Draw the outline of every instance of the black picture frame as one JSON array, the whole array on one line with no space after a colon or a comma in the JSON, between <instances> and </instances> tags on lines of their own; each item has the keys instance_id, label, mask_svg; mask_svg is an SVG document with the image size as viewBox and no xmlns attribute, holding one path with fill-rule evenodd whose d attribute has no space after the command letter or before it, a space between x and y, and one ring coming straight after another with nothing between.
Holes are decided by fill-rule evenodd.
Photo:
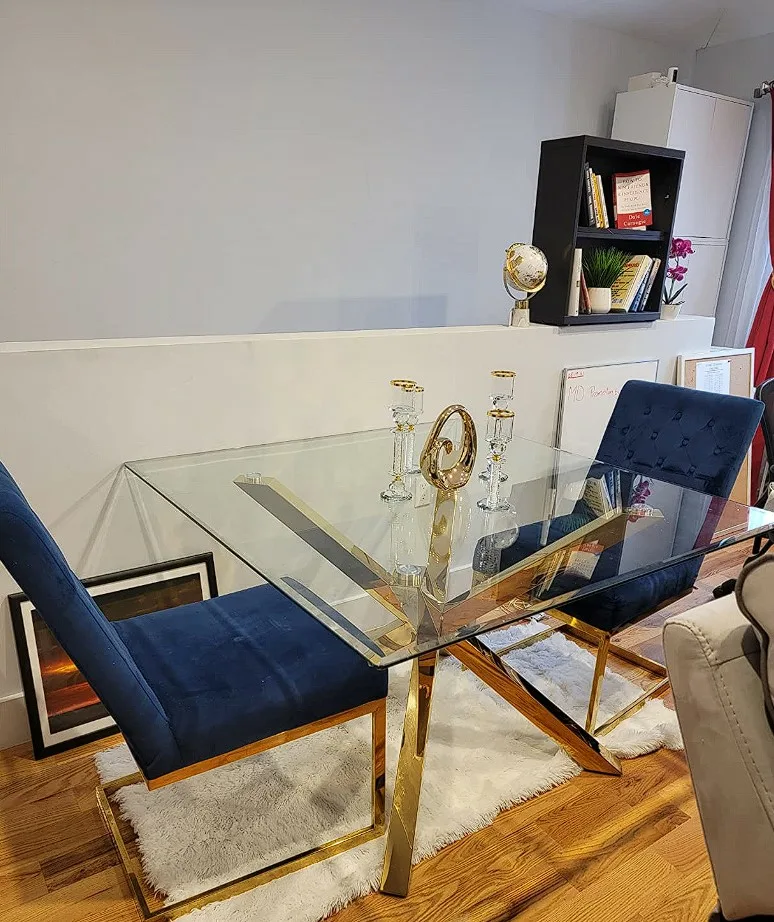
<instances>
[{"instance_id":1,"label":"black picture frame","mask_svg":"<svg viewBox=\"0 0 774 922\"><path fill-rule=\"evenodd\" d=\"M48 629L25 593L14 593L8 599L35 759L41 759L119 732L115 723L75 665ZM119 620L215 597L218 593L213 554L209 552L107 574L83 580L83 585L109 620Z\"/></svg>"}]
</instances>

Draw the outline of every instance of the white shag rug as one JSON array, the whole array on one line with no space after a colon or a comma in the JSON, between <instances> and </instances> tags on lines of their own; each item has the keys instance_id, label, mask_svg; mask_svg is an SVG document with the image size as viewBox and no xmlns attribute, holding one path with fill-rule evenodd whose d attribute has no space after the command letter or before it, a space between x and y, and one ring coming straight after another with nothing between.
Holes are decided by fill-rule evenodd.
<instances>
[{"instance_id":1,"label":"white shag rug","mask_svg":"<svg viewBox=\"0 0 774 922\"><path fill-rule=\"evenodd\" d=\"M147 881L174 902L370 823L370 718L364 718L151 793L140 783L119 792L121 808L138 835ZM451 657L441 659L436 678L414 857L415 863L467 834L488 825L499 812L578 775L581 769L553 742ZM378 886L385 838L381 838L233 898L189 914L190 922L315 922ZM582 724L593 672L594 657L559 633L505 657L520 673ZM622 758L634 757L663 747L683 748L675 714L659 701L652 701L604 738L604 745ZM410 665L391 669L388 708L387 781L388 811L400 741ZM604 684L599 718L601 722L640 695L639 687L609 672ZM126 745L96 754L97 769L104 782L136 770ZM542 628L539 623L514 626L486 637L494 650Z\"/></svg>"}]
</instances>

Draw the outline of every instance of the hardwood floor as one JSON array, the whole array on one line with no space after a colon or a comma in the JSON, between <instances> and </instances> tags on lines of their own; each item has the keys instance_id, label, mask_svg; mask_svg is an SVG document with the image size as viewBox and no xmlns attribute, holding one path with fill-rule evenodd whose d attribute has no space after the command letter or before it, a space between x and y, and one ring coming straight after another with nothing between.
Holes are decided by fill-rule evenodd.
<instances>
[{"instance_id":1,"label":"hardwood floor","mask_svg":"<svg viewBox=\"0 0 774 922\"><path fill-rule=\"evenodd\" d=\"M492 825L448 847L415 869L410 896L403 901L375 893L347 907L332 919L343 922L523 922L704 922L715 904L715 891L684 755L665 751L625 762L620 779L585 773L564 785L501 814ZM138 914L95 803L96 775L91 756L98 748L116 743L116 737L37 763L26 746L0 752L0 901L3 922L136 922ZM706 561L692 596L621 634L621 642L654 659L661 659L660 628L667 616L709 600L713 586L736 574L750 551L750 543L717 552ZM620 663L614 667L635 680L645 676Z\"/></svg>"}]
</instances>

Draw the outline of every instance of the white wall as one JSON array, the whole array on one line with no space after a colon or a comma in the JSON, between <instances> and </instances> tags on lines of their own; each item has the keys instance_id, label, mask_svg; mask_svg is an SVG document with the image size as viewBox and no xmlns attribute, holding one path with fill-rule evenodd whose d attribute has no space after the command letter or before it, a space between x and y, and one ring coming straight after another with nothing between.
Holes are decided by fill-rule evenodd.
<instances>
[{"instance_id":1,"label":"white wall","mask_svg":"<svg viewBox=\"0 0 774 922\"><path fill-rule=\"evenodd\" d=\"M631 74L687 63L672 49L524 9L518 0L0 0L0 341L416 326L502 322L508 307L500 282L503 250L513 240L530 239L540 140L582 133L607 135L616 96Z\"/></svg>"},{"instance_id":2,"label":"white wall","mask_svg":"<svg viewBox=\"0 0 774 922\"><path fill-rule=\"evenodd\" d=\"M431 420L444 405L459 401L469 407L480 427L487 405L489 370L497 367L516 368L516 433L551 445L553 440L562 368L572 365L659 357L659 379L674 382L676 355L709 347L713 323L707 317L651 323L641 328L576 331L537 326L524 329L493 327L391 332L269 335L226 338L86 343L0 345L0 427L3 459L82 577L212 548L212 542L176 513L164 517L162 529L153 524L163 507L160 500L150 507L150 528L137 513L136 500L124 479L116 480L122 461L386 426L387 381L396 375L412 377L426 386L426 418ZM0 749L24 738L28 733L6 603L0 610ZM250 576L221 554L217 561L221 591L244 585ZM0 566L0 600L16 588ZM511 450L512 481L518 476L518 456Z\"/></svg>"},{"instance_id":3,"label":"white wall","mask_svg":"<svg viewBox=\"0 0 774 922\"><path fill-rule=\"evenodd\" d=\"M733 333L735 325L731 316L735 292L740 276L747 261L751 227L755 218L755 206L766 171L766 162L770 155L771 133L771 102L767 98L756 102L732 228L717 311L716 342L721 345L740 346L746 342L746 332L736 338ZM697 52L692 82L698 87L734 97L751 99L755 87L763 81L774 78L774 33L760 37L711 47Z\"/></svg>"}]
</instances>

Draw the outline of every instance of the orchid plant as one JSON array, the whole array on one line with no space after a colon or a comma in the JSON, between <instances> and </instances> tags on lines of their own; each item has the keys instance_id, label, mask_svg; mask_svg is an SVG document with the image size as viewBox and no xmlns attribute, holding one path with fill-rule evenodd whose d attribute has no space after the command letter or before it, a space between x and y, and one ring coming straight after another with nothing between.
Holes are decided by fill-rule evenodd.
<instances>
[{"instance_id":1,"label":"orchid plant","mask_svg":"<svg viewBox=\"0 0 774 922\"><path fill-rule=\"evenodd\" d=\"M663 304L680 305L685 302L678 299L687 286L684 280L688 270L686 263L689 256L694 253L691 240L674 237L672 241L666 274L669 281L668 286L664 289Z\"/></svg>"}]
</instances>

